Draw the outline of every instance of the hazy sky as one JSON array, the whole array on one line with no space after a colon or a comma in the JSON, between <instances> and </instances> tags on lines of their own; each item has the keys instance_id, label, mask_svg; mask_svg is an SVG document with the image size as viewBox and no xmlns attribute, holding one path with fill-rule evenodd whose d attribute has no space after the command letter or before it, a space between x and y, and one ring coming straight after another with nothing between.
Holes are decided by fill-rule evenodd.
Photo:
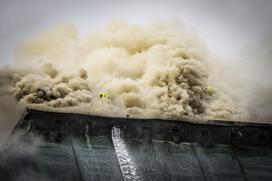
<instances>
[{"instance_id":1,"label":"hazy sky","mask_svg":"<svg viewBox=\"0 0 272 181\"><path fill-rule=\"evenodd\" d=\"M28 37L42 30L63 22L67 22L77 24L83 34L89 31L102 27L109 21L115 19L127 20L129 23L140 24L146 24L155 20L163 20L178 17L182 20L194 31L198 33L211 50L224 56L230 56L240 53L241 49L246 49L254 47L262 47L258 52L263 51L266 53L271 50L272 40L271 36L272 34L272 1L268 0L184 0L176 0L156 1L140 0L130 1L88 0L0 0L0 65L11 61L14 47L16 46L17 42Z\"/></svg>"}]
</instances>

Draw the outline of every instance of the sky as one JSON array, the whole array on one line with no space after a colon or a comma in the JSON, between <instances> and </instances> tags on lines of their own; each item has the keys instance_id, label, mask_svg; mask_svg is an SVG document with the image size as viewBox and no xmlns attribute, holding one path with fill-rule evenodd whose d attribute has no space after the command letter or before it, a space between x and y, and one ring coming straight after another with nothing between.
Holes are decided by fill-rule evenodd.
<instances>
[{"instance_id":1,"label":"sky","mask_svg":"<svg viewBox=\"0 0 272 181\"><path fill-rule=\"evenodd\" d=\"M32 35L61 23L72 23L77 25L82 35L86 34L87 32L96 30L103 27L111 20L124 20L132 24L146 24L158 20L165 20L178 18L184 22L193 31L197 33L211 51L225 57L230 57L253 50L255 56L263 55L270 58L271 43L272 39L271 35L272 31L272 13L271 9L272 5L272 1L268 0L223 0L219 1L215 0L170 0L164 1L160 0L156 1L140 0L136 1L104 0L42 0L0 0L0 65L12 62L14 49L19 42L32 36Z\"/></svg>"}]
</instances>

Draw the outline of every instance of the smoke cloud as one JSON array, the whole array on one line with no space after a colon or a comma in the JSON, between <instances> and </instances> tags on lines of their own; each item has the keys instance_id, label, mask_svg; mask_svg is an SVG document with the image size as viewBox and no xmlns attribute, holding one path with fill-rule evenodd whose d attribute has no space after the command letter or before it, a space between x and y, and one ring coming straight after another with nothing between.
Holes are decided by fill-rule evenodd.
<instances>
[{"instance_id":1,"label":"smoke cloud","mask_svg":"<svg viewBox=\"0 0 272 181\"><path fill-rule=\"evenodd\" d=\"M32 134L28 134L18 131L12 135L8 138L7 142L0 150L0 175L1 179L5 180L18 181L27 181L44 180L42 181L52 180L45 176L40 173L33 161L39 154L39 146L44 143L43 139L37 135Z\"/></svg>"},{"instance_id":2,"label":"smoke cloud","mask_svg":"<svg viewBox=\"0 0 272 181\"><path fill-rule=\"evenodd\" d=\"M69 24L62 25L37 35L17 46L15 65L0 68L1 80L0 86L1 94L11 95L17 100L19 104L41 109L48 110L117 116L149 117L172 118L178 119L186 117L193 117L215 119L237 119L243 118L247 115L244 109L230 92L226 91L212 75L217 68L214 62L216 62L199 38L188 30L185 25L178 21L174 20L167 22L156 22L147 26L130 25L124 22L111 22L104 30L93 32L85 37L81 37L74 26ZM107 93L111 99L98 98L101 92Z\"/></svg>"},{"instance_id":3,"label":"smoke cloud","mask_svg":"<svg viewBox=\"0 0 272 181\"><path fill-rule=\"evenodd\" d=\"M1 95L0 98L0 148L4 145L5 141L10 133L10 132L14 127L17 122L20 118L21 115L23 111L23 107L17 104L16 100L11 96L5 95Z\"/></svg>"}]
</instances>

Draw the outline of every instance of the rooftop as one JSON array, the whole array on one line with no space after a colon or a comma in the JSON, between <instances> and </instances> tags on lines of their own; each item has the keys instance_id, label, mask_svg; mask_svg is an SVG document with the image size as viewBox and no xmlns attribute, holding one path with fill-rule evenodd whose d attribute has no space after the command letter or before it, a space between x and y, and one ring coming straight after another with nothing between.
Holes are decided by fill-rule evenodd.
<instances>
[{"instance_id":1,"label":"rooftop","mask_svg":"<svg viewBox=\"0 0 272 181\"><path fill-rule=\"evenodd\" d=\"M107 181L112 180L118 181L123 180L205 180L272 180L272 160L271 141L272 125L268 124L229 122L221 122L210 120L208 124L192 123L183 121L150 119L114 118L66 113L45 112L36 110L30 110L23 115L12 132L6 144L5 149L0 152L0 177L7 181L20 180L103 180Z\"/></svg>"}]
</instances>

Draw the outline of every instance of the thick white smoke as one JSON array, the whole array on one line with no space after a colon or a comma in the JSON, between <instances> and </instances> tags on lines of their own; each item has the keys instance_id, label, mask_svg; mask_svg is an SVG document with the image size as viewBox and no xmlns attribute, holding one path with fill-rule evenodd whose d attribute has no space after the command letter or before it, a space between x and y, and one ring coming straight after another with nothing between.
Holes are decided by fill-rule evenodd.
<instances>
[{"instance_id":1,"label":"thick white smoke","mask_svg":"<svg viewBox=\"0 0 272 181\"><path fill-rule=\"evenodd\" d=\"M21 115L23 111L23 108L17 104L16 100L13 97L5 95L6 96L0 96L0 149L4 144L6 139L10 133L10 132L14 127L17 122L20 118Z\"/></svg>"},{"instance_id":2,"label":"thick white smoke","mask_svg":"<svg viewBox=\"0 0 272 181\"><path fill-rule=\"evenodd\" d=\"M40 34L20 44L16 52L16 60L14 65L2 68L0 72L1 76L0 89L2 94L12 95L20 104L43 109L70 112L92 113L104 115L119 116L150 117L173 118L192 117L226 119L233 119L242 113L232 99L221 90L209 78L209 73L212 68L209 53L199 39L180 22L173 21L156 23L143 27L120 22L110 23L103 31L95 32L85 37L80 37L75 27L71 25L62 25ZM110 100L100 99L99 92L105 92L110 96Z\"/></svg>"}]
</instances>

